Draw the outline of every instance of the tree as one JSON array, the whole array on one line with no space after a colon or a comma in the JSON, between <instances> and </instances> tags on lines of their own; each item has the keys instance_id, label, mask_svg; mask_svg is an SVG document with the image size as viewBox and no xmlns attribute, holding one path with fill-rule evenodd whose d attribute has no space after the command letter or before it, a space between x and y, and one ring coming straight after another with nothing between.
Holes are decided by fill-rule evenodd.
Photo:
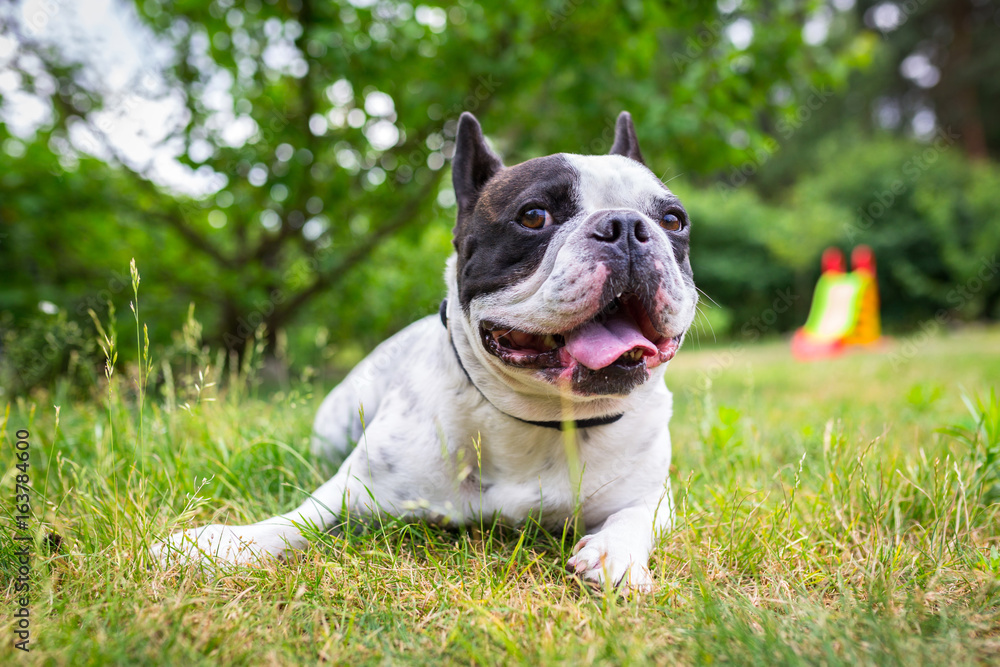
<instances>
[{"instance_id":1,"label":"tree","mask_svg":"<svg viewBox=\"0 0 1000 667\"><path fill-rule=\"evenodd\" d=\"M0 257L18 268L6 294L6 307L19 319L28 316L42 291L54 299L68 286L72 312L93 295L93 274L109 271L105 259L135 251L149 283L163 286L157 306L175 324L192 299L209 312L208 339L238 350L260 324L273 335L318 302L334 318L352 316L335 295L390 237L417 248L428 228L450 225L452 198L443 167L451 156L456 117L463 109L477 113L500 150L516 160L554 151L607 152L617 111L632 110L650 165L705 182L730 164L742 163L809 94L842 83L857 44L806 44L800 26L815 4L725 3L675 7L652 3L515 2L503 13L467 0L440 6L385 2L347 4L309 0L250 0L245 3L147 0L131 9L140 19L135 32L153 54L125 86L106 85L97 66L31 30L30 19L10 10L3 18L18 47L5 67L17 73L24 91L48 103L53 118L32 137L17 137L0 124L0 140L29 148L7 162L1 214L5 227L34 226L45 230L17 235L20 246L0 245ZM173 161L201 176L201 192L185 195L167 182L162 161L137 158L114 139L115 127L138 108L175 101L172 114L157 126L156 147L173 151ZM45 252L54 245L51 266L42 274L16 258ZM63 179L80 198L63 200L41 194ZM83 226L102 244L75 244ZM377 338L388 332L357 332Z\"/></svg>"},{"instance_id":2,"label":"tree","mask_svg":"<svg viewBox=\"0 0 1000 667\"><path fill-rule=\"evenodd\" d=\"M1000 4L992 0L945 0L894 2L873 2L869 0L858 4L859 19L883 36L885 55L880 66L870 73L884 93L875 99L875 114L882 117L883 125L924 133L933 129L934 120L941 127L950 127L961 136L961 144L968 156L980 160L1000 156L1000 120L994 110L1000 105L1000 85L994 75L1000 65L1000 47L996 39L997 22L1000 15Z\"/></svg>"}]
</instances>

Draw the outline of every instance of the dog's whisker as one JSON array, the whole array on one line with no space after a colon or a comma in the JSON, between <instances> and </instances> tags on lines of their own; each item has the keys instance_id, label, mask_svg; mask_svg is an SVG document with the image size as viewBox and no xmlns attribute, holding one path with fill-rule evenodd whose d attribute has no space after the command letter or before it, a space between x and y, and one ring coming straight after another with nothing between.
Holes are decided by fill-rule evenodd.
<instances>
[{"instance_id":1,"label":"dog's whisker","mask_svg":"<svg viewBox=\"0 0 1000 667\"><path fill-rule=\"evenodd\" d=\"M719 304L710 296L702 289L696 286L695 289L715 306L721 308L721 305Z\"/></svg>"},{"instance_id":2,"label":"dog's whisker","mask_svg":"<svg viewBox=\"0 0 1000 667\"><path fill-rule=\"evenodd\" d=\"M718 342L717 336L710 318L708 316L705 309L704 310L700 304L696 306L696 310L703 316L700 318L701 322L700 326L704 327L707 325L711 331L713 339L713 342Z\"/></svg>"}]
</instances>

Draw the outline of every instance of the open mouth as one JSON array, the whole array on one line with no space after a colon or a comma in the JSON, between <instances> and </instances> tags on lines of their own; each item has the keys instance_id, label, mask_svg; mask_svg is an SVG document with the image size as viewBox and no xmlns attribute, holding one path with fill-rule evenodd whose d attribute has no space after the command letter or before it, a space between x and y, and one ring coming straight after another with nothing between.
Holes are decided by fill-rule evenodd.
<instances>
[{"instance_id":1,"label":"open mouth","mask_svg":"<svg viewBox=\"0 0 1000 667\"><path fill-rule=\"evenodd\" d=\"M622 294L613 300L592 319L568 331L547 333L526 332L491 322L481 322L481 336L485 349L508 364L524 368L577 370L581 366L592 371L626 371L633 375L637 371L651 369L671 359L677 351L682 336L665 337L656 330L642 301L634 294Z\"/></svg>"}]
</instances>

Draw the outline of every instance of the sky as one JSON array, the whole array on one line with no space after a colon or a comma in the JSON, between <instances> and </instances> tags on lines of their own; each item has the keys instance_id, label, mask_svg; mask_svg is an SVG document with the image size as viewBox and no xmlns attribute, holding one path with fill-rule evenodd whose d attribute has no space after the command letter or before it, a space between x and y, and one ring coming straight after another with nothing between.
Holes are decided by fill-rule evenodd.
<instances>
[{"instance_id":1,"label":"sky","mask_svg":"<svg viewBox=\"0 0 1000 667\"><path fill-rule=\"evenodd\" d=\"M198 197L214 193L226 185L226 176L203 166L194 170L176 159L185 152L198 163L210 157L213 144L197 136L188 144L170 135L189 119L182 94L170 87L159 72L176 54L136 17L134 6L125 0L25 0L18 4L0 4L0 117L14 136L29 140L39 128L51 122L52 114L48 102L23 90L19 73L10 66L20 43L9 26L16 25L25 38L59 49L66 60L83 64L88 86L104 100L103 108L88 115L88 122L73 123L67 140L55 139L51 148L63 157L64 166L72 167L77 151L108 160L113 156L104 146L110 146L116 157L157 184L176 192ZM208 36L196 33L191 38L195 63L207 83L199 99L212 113L204 128L218 143L238 147L254 136L259 128L247 112L241 113L230 92L234 76L227 70L217 67L208 55ZM374 149L388 150L402 137L396 126L393 99L378 91L365 96L360 122L335 108L334 113L310 119L310 129L319 134L344 123L356 126L371 118L364 131ZM265 26L269 41L260 56L264 66L273 71L302 77L309 66L295 46L294 20L283 24L275 20L276 26ZM446 26L445 11L418 5L413 19L439 33ZM55 84L34 61L21 54L21 67L38 76L36 86L43 95L53 92ZM335 107L344 81L332 82L328 92ZM14 140L3 147L11 155L23 150L23 144ZM349 0L357 6L371 5L371 0ZM179 21L175 28L187 31L187 26Z\"/></svg>"},{"instance_id":2,"label":"sky","mask_svg":"<svg viewBox=\"0 0 1000 667\"><path fill-rule=\"evenodd\" d=\"M113 0L28 0L16 6L5 4L0 11L0 21L16 24L27 38L59 49L67 58L83 64L89 87L100 93L105 102L104 108L89 115L90 124L81 122L71 126L68 139L70 146L56 144L53 149L66 155L65 160L72 163L75 150L108 160L111 156L97 136L101 133L122 161L167 189L195 196L211 193L225 185L225 177L205 167L195 170L175 159L186 150L181 141L165 141L174 129L188 118L182 97L165 83L159 68L174 55L138 20L130 4ZM17 53L18 41L6 27L0 35L0 116L13 134L29 140L38 128L52 121L48 104L21 89L20 75L7 65ZM257 130L235 119L226 81L219 78L206 92L221 116L214 121L228 131L230 143L238 146ZM35 84L44 92L52 92L55 85L30 58L22 57L21 66L39 77Z\"/></svg>"}]
</instances>

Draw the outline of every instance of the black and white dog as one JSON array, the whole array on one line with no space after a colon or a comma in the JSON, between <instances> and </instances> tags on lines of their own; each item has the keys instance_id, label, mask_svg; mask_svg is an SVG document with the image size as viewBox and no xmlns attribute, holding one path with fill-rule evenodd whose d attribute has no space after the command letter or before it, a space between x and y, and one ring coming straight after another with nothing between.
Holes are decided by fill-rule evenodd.
<instances>
[{"instance_id":1,"label":"black and white dog","mask_svg":"<svg viewBox=\"0 0 1000 667\"><path fill-rule=\"evenodd\" d=\"M371 517L376 513L460 524L495 518L521 523L531 515L554 528L576 515L587 529L566 566L587 580L641 590L651 587L648 559L659 534L673 525L674 512L669 480L671 395L662 376L693 320L697 296L688 259L689 220L677 197L644 164L629 114L619 116L609 156L551 155L506 168L486 143L476 118L465 112L458 125L452 177L459 210L454 231L455 252L446 267L447 296L439 314L418 321L379 346L323 401L314 425L314 452L347 458L337 473L294 511L248 526L212 525L177 533L153 548L156 558L241 563L281 556L306 546L303 528L334 528L345 512ZM562 431L567 422L575 422L575 440Z\"/></svg>"}]
</instances>

